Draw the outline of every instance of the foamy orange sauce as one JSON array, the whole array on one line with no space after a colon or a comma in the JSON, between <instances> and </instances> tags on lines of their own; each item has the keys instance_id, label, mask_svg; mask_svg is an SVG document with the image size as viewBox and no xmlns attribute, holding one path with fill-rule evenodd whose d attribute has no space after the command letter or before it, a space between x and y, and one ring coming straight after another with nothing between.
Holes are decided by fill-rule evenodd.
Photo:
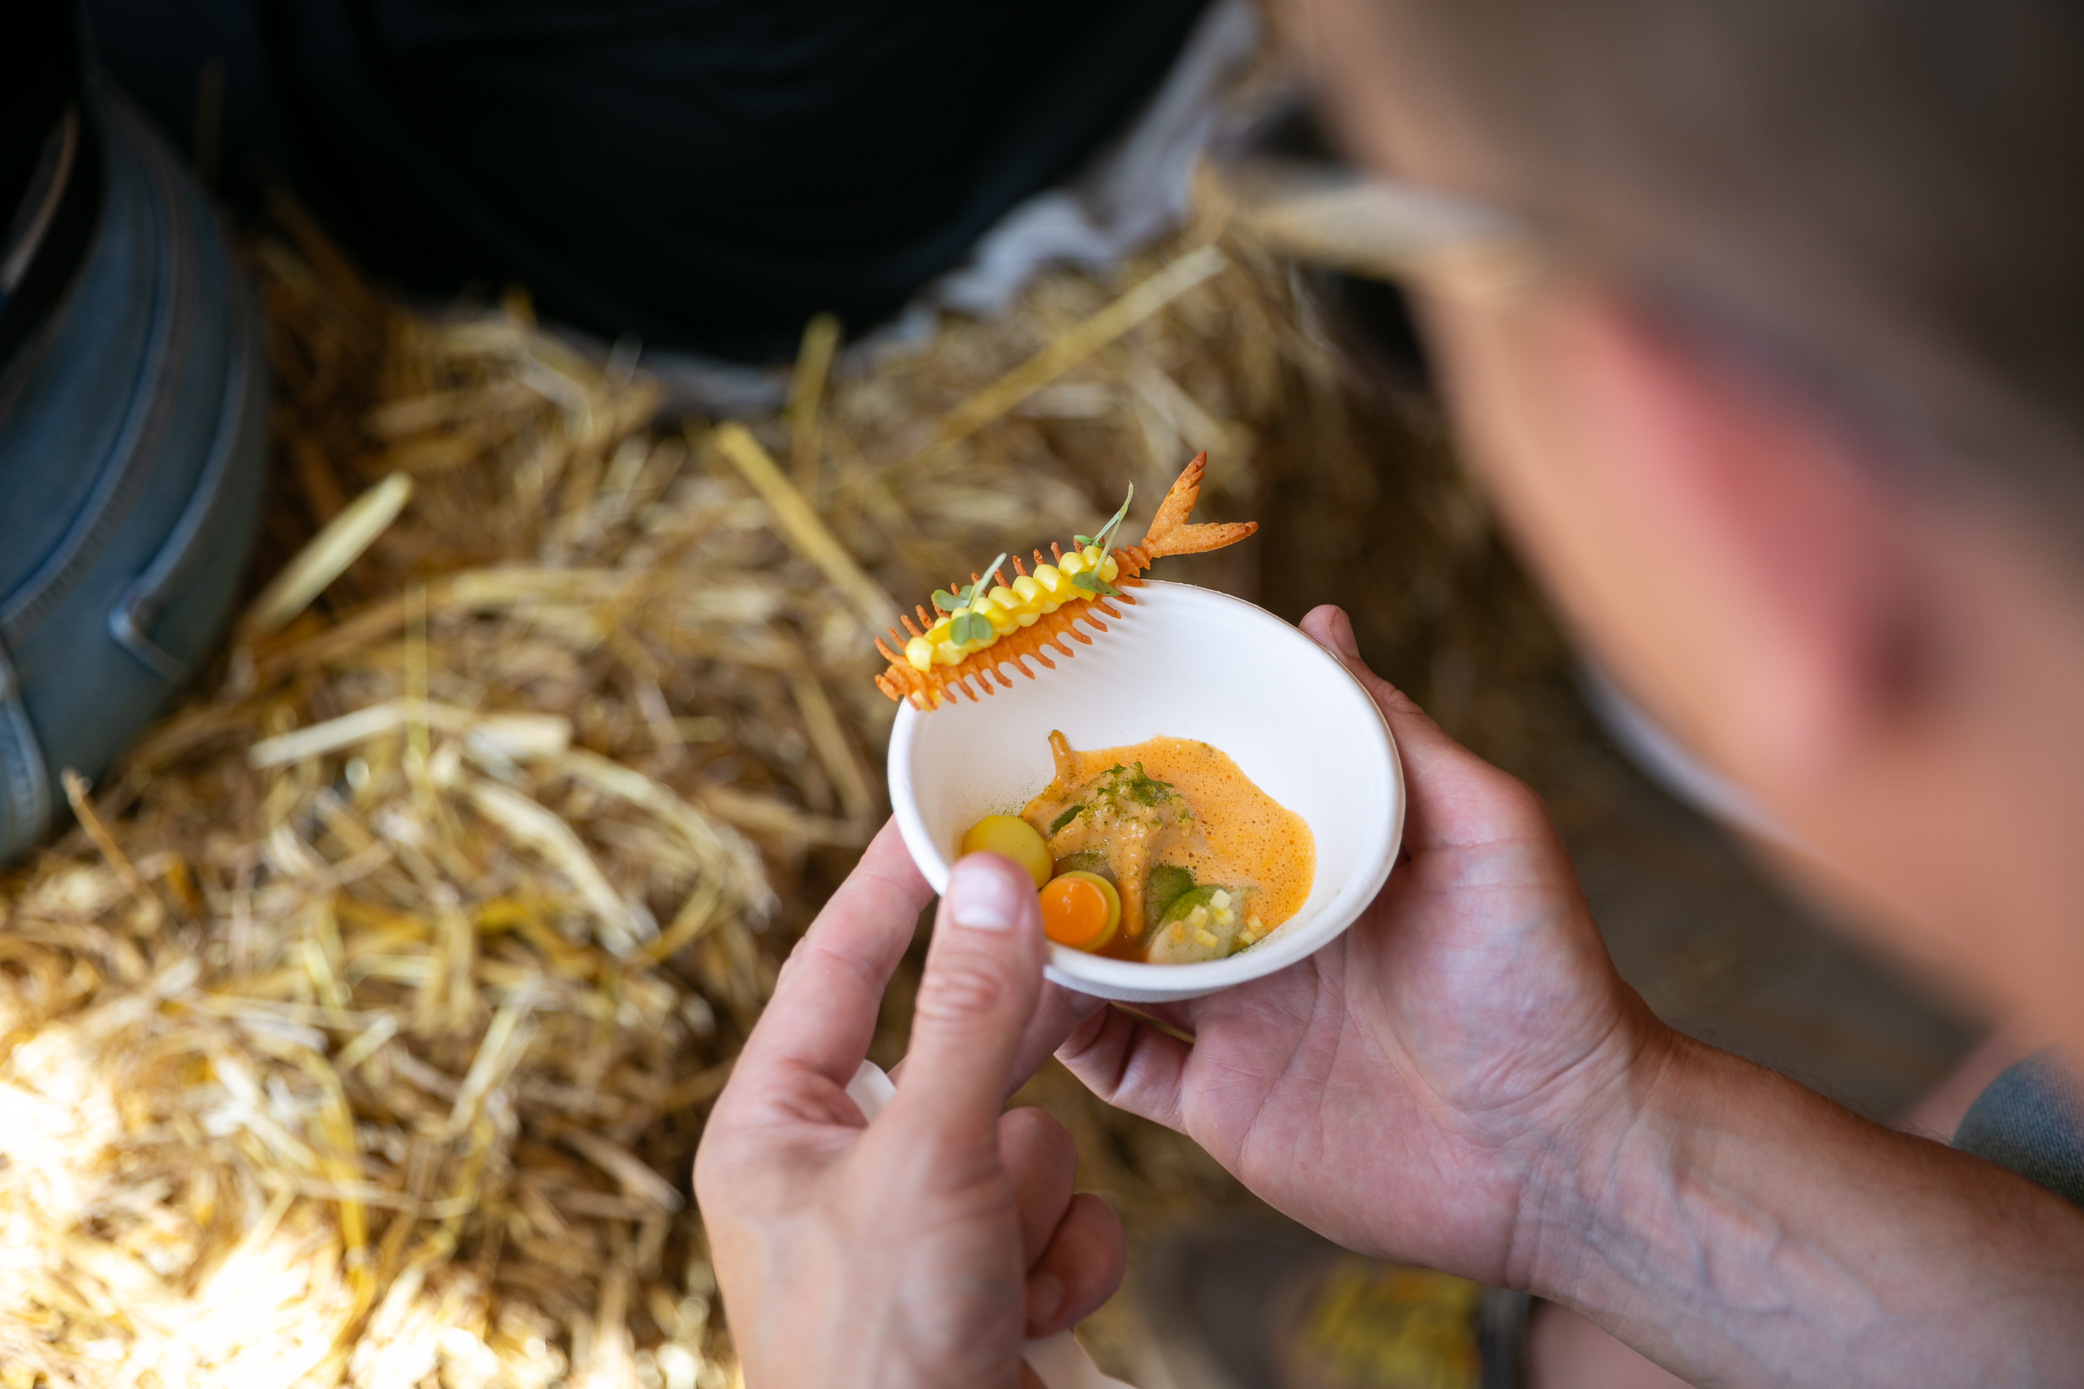
<instances>
[{"instance_id":1,"label":"foamy orange sauce","mask_svg":"<svg viewBox=\"0 0 2084 1389\"><path fill-rule=\"evenodd\" d=\"M1045 789L1025 806L1022 815L1047 835L1048 821L1042 814L1063 803L1062 795L1112 767L1142 765L1145 775L1171 785L1198 819L1201 843L1181 846L1165 858L1188 869L1197 883L1216 883L1257 889L1255 911L1262 918L1262 936L1295 915L1308 899L1314 882L1314 839L1307 823L1257 787L1225 753L1207 743L1163 735L1134 745L1072 753L1072 774ZM1125 928L1100 954L1141 961L1150 939L1145 922L1124 922Z\"/></svg>"}]
</instances>

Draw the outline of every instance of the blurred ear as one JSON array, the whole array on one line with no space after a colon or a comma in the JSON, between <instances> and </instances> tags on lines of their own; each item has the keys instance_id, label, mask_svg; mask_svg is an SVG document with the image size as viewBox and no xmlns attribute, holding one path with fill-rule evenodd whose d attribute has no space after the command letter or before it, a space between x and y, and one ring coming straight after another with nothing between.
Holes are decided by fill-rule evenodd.
<instances>
[{"instance_id":1,"label":"blurred ear","mask_svg":"<svg viewBox=\"0 0 2084 1389\"><path fill-rule=\"evenodd\" d=\"M1889 464L1817 399L1743 358L1669 329L1622 301L1603 297L1580 300L1556 343L1565 350L1559 369L1574 397L1570 411L1594 456L1585 460L1631 514L1641 549L1640 582L1670 584L1665 600L1642 605L1663 611L1663 632L1637 628L1616 655L1622 677L1637 689L1706 753L1744 781L1786 787L1831 772L1899 713L1917 641L1917 590Z\"/></svg>"}]
</instances>

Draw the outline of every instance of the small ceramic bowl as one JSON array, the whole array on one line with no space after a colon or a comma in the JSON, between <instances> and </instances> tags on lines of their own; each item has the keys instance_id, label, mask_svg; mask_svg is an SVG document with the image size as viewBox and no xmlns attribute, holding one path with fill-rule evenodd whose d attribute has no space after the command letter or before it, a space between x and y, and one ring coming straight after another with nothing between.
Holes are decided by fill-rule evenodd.
<instances>
[{"instance_id":1,"label":"small ceramic bowl","mask_svg":"<svg viewBox=\"0 0 2084 1389\"><path fill-rule=\"evenodd\" d=\"M1160 1002L1201 996L1275 972L1322 948L1350 925L1381 889L1399 850L1406 804L1401 767L1391 734L1372 699L1340 663L1299 630L1248 602L1200 587L1152 581L1134 590L1136 604L1073 658L1029 681L1007 666L1014 685L976 703L958 698L929 714L901 707L889 746L888 779L893 808L908 849L934 890L944 892L959 839L983 815L1018 811L1052 779L1047 734L1060 729L1079 751L1133 744L1164 734L1203 741L1226 753L1257 786L1306 821L1315 840L1315 880L1302 910L1255 945L1223 960L1183 965L1153 965L1098 956L1052 944L1046 972L1059 985L1126 1002Z\"/></svg>"}]
</instances>

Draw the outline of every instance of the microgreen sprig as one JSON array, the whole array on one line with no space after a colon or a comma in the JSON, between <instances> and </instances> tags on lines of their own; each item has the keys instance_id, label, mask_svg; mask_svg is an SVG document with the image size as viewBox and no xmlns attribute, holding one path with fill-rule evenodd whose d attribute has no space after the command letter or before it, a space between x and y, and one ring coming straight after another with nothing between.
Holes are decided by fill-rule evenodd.
<instances>
[{"instance_id":1,"label":"microgreen sprig","mask_svg":"<svg viewBox=\"0 0 2084 1389\"><path fill-rule=\"evenodd\" d=\"M988 617L974 609L977 602L993 586L1007 557L1002 552L981 578L952 595L943 589L934 591L933 600L936 610L953 615L949 627L948 639L959 646L972 641L985 642L993 636L994 630Z\"/></svg>"},{"instance_id":2,"label":"microgreen sprig","mask_svg":"<svg viewBox=\"0 0 2084 1389\"><path fill-rule=\"evenodd\" d=\"M1079 546L1099 545L1104 549L1112 532L1125 520L1134 496L1134 486L1131 482L1124 503L1100 531L1094 536L1074 535L1073 539Z\"/></svg>"},{"instance_id":3,"label":"microgreen sprig","mask_svg":"<svg viewBox=\"0 0 2084 1389\"><path fill-rule=\"evenodd\" d=\"M1087 570L1072 576L1070 581L1073 587L1090 594L1109 596L1119 596L1120 590L1100 577L1096 571Z\"/></svg>"},{"instance_id":4,"label":"microgreen sprig","mask_svg":"<svg viewBox=\"0 0 2084 1389\"><path fill-rule=\"evenodd\" d=\"M987 591L992 586L991 581L998 577L1007 555L1002 553L981 579L951 594L948 590L936 589L931 598L937 610L947 613L961 613L971 606L979 594Z\"/></svg>"},{"instance_id":5,"label":"microgreen sprig","mask_svg":"<svg viewBox=\"0 0 2084 1389\"><path fill-rule=\"evenodd\" d=\"M999 572L1008 557L1003 551L984 573L982 578L971 586L973 602L976 596L988 592L1000 575Z\"/></svg>"},{"instance_id":6,"label":"microgreen sprig","mask_svg":"<svg viewBox=\"0 0 2084 1389\"><path fill-rule=\"evenodd\" d=\"M1125 520L1134 498L1134 486L1132 481L1122 505L1095 538L1094 543L1104 548L1107 544L1112 534Z\"/></svg>"}]
</instances>

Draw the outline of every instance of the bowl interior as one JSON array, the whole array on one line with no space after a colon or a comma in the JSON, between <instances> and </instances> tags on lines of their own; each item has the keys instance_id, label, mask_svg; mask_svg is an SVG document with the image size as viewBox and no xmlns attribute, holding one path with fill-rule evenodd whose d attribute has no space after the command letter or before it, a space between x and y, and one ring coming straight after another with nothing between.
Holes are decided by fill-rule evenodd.
<instances>
[{"instance_id":1,"label":"bowl interior","mask_svg":"<svg viewBox=\"0 0 2084 1389\"><path fill-rule=\"evenodd\" d=\"M893 807L909 849L935 891L944 891L957 844L968 828L986 814L1016 812L1051 780L1047 734L1060 729L1078 750L1133 744L1162 734L1195 739L1224 751L1259 788L1307 821L1315 842L1315 882L1303 908L1266 939L1228 959L1192 965L1150 965L1104 958L1052 945L1049 975L1072 988L1133 1001L1191 997L1271 972L1315 950L1350 924L1380 888L1400 842L1404 797L1396 752L1378 709L1345 668L1298 630L1244 600L1189 585L1150 582L1134 591L1136 602L1110 630L1031 681L1007 666L1013 686L975 703L959 698L928 715L901 708L892 736L888 771Z\"/></svg>"}]
</instances>

